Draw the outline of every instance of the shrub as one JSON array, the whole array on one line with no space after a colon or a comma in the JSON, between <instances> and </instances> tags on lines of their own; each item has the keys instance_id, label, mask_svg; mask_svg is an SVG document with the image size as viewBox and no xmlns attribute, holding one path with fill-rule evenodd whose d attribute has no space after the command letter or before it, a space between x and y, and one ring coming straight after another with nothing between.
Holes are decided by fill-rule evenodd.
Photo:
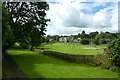
<instances>
[{"instance_id":1,"label":"shrub","mask_svg":"<svg viewBox=\"0 0 120 80\"><path fill-rule=\"evenodd\" d=\"M120 68L116 66L113 66L109 69L112 70L114 72L119 72Z\"/></svg>"},{"instance_id":2,"label":"shrub","mask_svg":"<svg viewBox=\"0 0 120 80\"><path fill-rule=\"evenodd\" d=\"M99 45L100 44L99 39L93 39L93 43L96 45Z\"/></svg>"},{"instance_id":3,"label":"shrub","mask_svg":"<svg viewBox=\"0 0 120 80\"><path fill-rule=\"evenodd\" d=\"M100 66L102 64L104 60L103 55L96 55L95 58L94 62L95 66Z\"/></svg>"},{"instance_id":4,"label":"shrub","mask_svg":"<svg viewBox=\"0 0 120 80\"><path fill-rule=\"evenodd\" d=\"M99 41L103 44L107 44L107 41L104 39L103 39Z\"/></svg>"},{"instance_id":5,"label":"shrub","mask_svg":"<svg viewBox=\"0 0 120 80\"><path fill-rule=\"evenodd\" d=\"M23 41L25 42L21 42L20 45L23 49L28 49L29 47L29 45L27 41Z\"/></svg>"},{"instance_id":6,"label":"shrub","mask_svg":"<svg viewBox=\"0 0 120 80\"><path fill-rule=\"evenodd\" d=\"M112 41L108 46L109 52L110 50L110 56L111 54L110 58L112 60L113 64L114 65L120 67L120 39L116 39Z\"/></svg>"},{"instance_id":7,"label":"shrub","mask_svg":"<svg viewBox=\"0 0 120 80\"><path fill-rule=\"evenodd\" d=\"M89 44L89 40L87 39L82 39L81 42L81 44L85 45Z\"/></svg>"},{"instance_id":8,"label":"shrub","mask_svg":"<svg viewBox=\"0 0 120 80\"><path fill-rule=\"evenodd\" d=\"M96 55L94 65L97 66L101 66L101 67L106 69L110 69L111 65L112 67L112 62L111 61L108 57L110 56L108 55Z\"/></svg>"},{"instance_id":9,"label":"shrub","mask_svg":"<svg viewBox=\"0 0 120 80\"><path fill-rule=\"evenodd\" d=\"M103 57L105 58L102 64L101 63L101 67L106 69L110 69L110 68L112 65L112 63L110 59L108 58Z\"/></svg>"},{"instance_id":10,"label":"shrub","mask_svg":"<svg viewBox=\"0 0 120 80\"><path fill-rule=\"evenodd\" d=\"M45 42L48 43L50 42L48 37L47 39L46 37Z\"/></svg>"}]
</instances>

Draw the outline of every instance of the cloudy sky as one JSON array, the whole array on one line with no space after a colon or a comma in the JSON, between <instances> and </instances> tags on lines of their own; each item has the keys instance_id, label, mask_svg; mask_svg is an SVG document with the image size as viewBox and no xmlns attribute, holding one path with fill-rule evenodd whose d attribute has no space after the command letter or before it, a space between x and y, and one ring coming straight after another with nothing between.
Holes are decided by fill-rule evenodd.
<instances>
[{"instance_id":1,"label":"cloudy sky","mask_svg":"<svg viewBox=\"0 0 120 80\"><path fill-rule=\"evenodd\" d=\"M116 0L116 2L112 0L103 0L97 1L99 0L94 0L94 3L93 0L54 0L54 3L53 0L46 0L48 3L50 8L49 11L45 12L47 13L47 18L51 19L51 22L48 22L47 30L46 34L49 35L68 35L81 33L84 29L86 33L97 31L102 32L100 31L118 32L118 1Z\"/></svg>"}]
</instances>

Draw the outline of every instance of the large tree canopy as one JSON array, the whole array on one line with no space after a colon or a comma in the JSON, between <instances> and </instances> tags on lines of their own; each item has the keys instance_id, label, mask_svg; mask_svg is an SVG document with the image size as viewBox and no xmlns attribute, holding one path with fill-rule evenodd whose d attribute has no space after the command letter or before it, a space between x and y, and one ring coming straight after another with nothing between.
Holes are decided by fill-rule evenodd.
<instances>
[{"instance_id":1,"label":"large tree canopy","mask_svg":"<svg viewBox=\"0 0 120 80\"><path fill-rule=\"evenodd\" d=\"M41 38L44 34L45 35L44 31L46 31L45 25L46 27L47 25L47 21L49 21L49 19L45 19L46 14L45 11L47 11L49 9L49 5L45 2L5 2L3 3L5 7L5 9L6 7L9 15L8 18L9 26L10 26L13 33L15 37L15 42L20 42L22 43L26 41L30 43L31 46L35 46L36 45L35 41L36 43L36 39L40 44ZM3 28L5 28L4 25ZM4 19L3 22L5 21Z\"/></svg>"},{"instance_id":2,"label":"large tree canopy","mask_svg":"<svg viewBox=\"0 0 120 80\"><path fill-rule=\"evenodd\" d=\"M89 33L90 38L93 39L94 39L97 34L99 34L99 32L95 31L97 32L93 32Z\"/></svg>"},{"instance_id":3,"label":"large tree canopy","mask_svg":"<svg viewBox=\"0 0 120 80\"><path fill-rule=\"evenodd\" d=\"M7 10L3 5L2 8L2 28L3 26L2 31L2 42L3 50L5 50L9 48L10 47L12 47L10 46L14 44L14 36L10 26L9 25L9 21L8 17L9 17Z\"/></svg>"}]
</instances>

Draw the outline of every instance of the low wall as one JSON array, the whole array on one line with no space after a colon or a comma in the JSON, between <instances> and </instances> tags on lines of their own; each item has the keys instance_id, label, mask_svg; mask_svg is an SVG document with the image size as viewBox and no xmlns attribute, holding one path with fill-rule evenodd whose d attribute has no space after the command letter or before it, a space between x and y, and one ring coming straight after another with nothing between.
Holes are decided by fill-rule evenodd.
<instances>
[{"instance_id":1,"label":"low wall","mask_svg":"<svg viewBox=\"0 0 120 80\"><path fill-rule=\"evenodd\" d=\"M79 63L92 64L94 62L95 58L95 56L93 55L75 55L63 53L59 52L49 51L43 51L42 54L49 56L54 57L58 59L60 59L70 62L75 62Z\"/></svg>"}]
</instances>

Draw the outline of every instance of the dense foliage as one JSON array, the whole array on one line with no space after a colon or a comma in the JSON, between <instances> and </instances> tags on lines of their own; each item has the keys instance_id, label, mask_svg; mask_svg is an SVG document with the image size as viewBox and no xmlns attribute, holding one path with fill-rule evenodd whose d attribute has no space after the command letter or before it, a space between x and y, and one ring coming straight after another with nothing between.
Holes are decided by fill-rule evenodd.
<instances>
[{"instance_id":1,"label":"dense foliage","mask_svg":"<svg viewBox=\"0 0 120 80\"><path fill-rule=\"evenodd\" d=\"M87 39L82 39L81 42L81 44L85 45L89 44L89 40Z\"/></svg>"},{"instance_id":2,"label":"dense foliage","mask_svg":"<svg viewBox=\"0 0 120 80\"><path fill-rule=\"evenodd\" d=\"M100 44L99 39L95 39L95 37L92 42L96 45L99 45Z\"/></svg>"},{"instance_id":3,"label":"dense foliage","mask_svg":"<svg viewBox=\"0 0 120 80\"><path fill-rule=\"evenodd\" d=\"M101 39L100 42L102 44L107 44L107 41L105 39Z\"/></svg>"},{"instance_id":4,"label":"dense foliage","mask_svg":"<svg viewBox=\"0 0 120 80\"><path fill-rule=\"evenodd\" d=\"M120 39L116 39L114 40L109 44L108 48L110 52L111 56L112 57L110 57L113 62L113 65L118 66L120 67Z\"/></svg>"},{"instance_id":5,"label":"dense foliage","mask_svg":"<svg viewBox=\"0 0 120 80\"><path fill-rule=\"evenodd\" d=\"M20 43L22 47L26 48L28 46L36 46L40 44L42 40L41 40L42 38L45 34L46 29L45 26L47 26L47 21L51 21L50 20L45 18L46 15L45 10L46 12L49 8L49 5L45 2L4 2L3 5L3 21L2 19L3 25L3 43L7 43L6 42L7 39L7 42L13 42L13 39L10 38L14 38L14 43L17 42L19 42ZM7 44L3 44L3 47L8 47L5 45ZM12 47L12 45L8 43L8 44L7 45L11 45Z\"/></svg>"},{"instance_id":6,"label":"dense foliage","mask_svg":"<svg viewBox=\"0 0 120 80\"><path fill-rule=\"evenodd\" d=\"M3 6L2 7L2 24L3 22L2 27L3 27L2 30L2 43L3 51L4 51L13 45L15 41L14 35L11 28L9 24L9 18L8 20L9 15L6 8Z\"/></svg>"},{"instance_id":7,"label":"dense foliage","mask_svg":"<svg viewBox=\"0 0 120 80\"><path fill-rule=\"evenodd\" d=\"M90 38L93 39L94 39L99 32L95 31L97 32L93 32L89 33Z\"/></svg>"},{"instance_id":8,"label":"dense foliage","mask_svg":"<svg viewBox=\"0 0 120 80\"><path fill-rule=\"evenodd\" d=\"M90 39L89 35L85 33L84 29L80 35L81 39Z\"/></svg>"}]
</instances>

